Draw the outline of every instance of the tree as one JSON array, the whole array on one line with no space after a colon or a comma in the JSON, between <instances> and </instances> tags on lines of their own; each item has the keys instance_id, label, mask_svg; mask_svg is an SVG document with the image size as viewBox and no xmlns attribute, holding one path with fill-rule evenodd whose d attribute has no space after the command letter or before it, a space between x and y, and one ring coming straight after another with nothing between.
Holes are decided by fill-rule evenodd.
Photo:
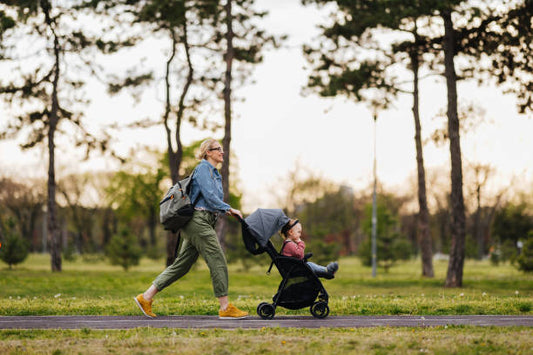
<instances>
[{"instance_id":1,"label":"tree","mask_svg":"<svg viewBox=\"0 0 533 355\"><path fill-rule=\"evenodd\" d=\"M521 252L517 259L518 265L518 269L527 272L533 272L533 231L529 233L529 234L523 245Z\"/></svg>"},{"instance_id":2,"label":"tree","mask_svg":"<svg viewBox=\"0 0 533 355\"><path fill-rule=\"evenodd\" d=\"M58 183L58 191L70 214L69 218L75 228L75 232L73 249L79 254L83 253L87 248L87 242L93 243L92 232L92 227L95 223L96 219L97 204L89 205L90 187L90 181L93 175L87 174L71 174L61 179Z\"/></svg>"},{"instance_id":3,"label":"tree","mask_svg":"<svg viewBox=\"0 0 533 355\"><path fill-rule=\"evenodd\" d=\"M44 182L37 180L30 180L25 183L16 181L12 178L0 178L0 204L6 209L6 213L12 218L14 225L18 230L17 234L30 245L33 238L33 233L38 219L41 214L45 199Z\"/></svg>"},{"instance_id":4,"label":"tree","mask_svg":"<svg viewBox=\"0 0 533 355\"><path fill-rule=\"evenodd\" d=\"M482 202L481 202L483 190L490 176L495 171L490 165L482 164L473 164L468 167L470 167L474 176L474 183L476 206L472 231L472 235L478 246L477 257L480 261L486 254L486 242L482 227Z\"/></svg>"},{"instance_id":5,"label":"tree","mask_svg":"<svg viewBox=\"0 0 533 355\"><path fill-rule=\"evenodd\" d=\"M27 139L22 148L27 149L39 144L46 144L48 149L47 222L52 271L61 271L60 233L57 218L55 157L56 147L56 134L65 132L68 122L72 131L67 136L73 140L73 146L86 148L86 156L95 148L105 151L108 145L109 137L104 135L98 137L89 132L83 124L83 114L78 109L89 101L82 96L84 82L82 75L84 70L94 76L99 76L99 68L93 64L92 57L97 50L107 53L116 51L128 43L106 42L100 38L100 34L92 32L95 28L83 27L78 17L83 14L77 2L53 2L49 0L33 1L19 0L21 1L2 1L18 11L18 25L10 34L10 41L15 42L17 48L13 51L19 55L18 62L11 60L12 68L0 83L0 93L8 103L17 108L14 112L0 138L11 138L17 135L22 135ZM28 42L41 44L41 48L28 46Z\"/></svg>"},{"instance_id":6,"label":"tree","mask_svg":"<svg viewBox=\"0 0 533 355\"><path fill-rule=\"evenodd\" d=\"M19 235L15 233L14 229L14 225L13 221L8 222L8 232L5 238L5 240L0 243L0 259L9 265L9 268L12 269L12 266L20 263L25 260L28 254L28 248L27 244Z\"/></svg>"},{"instance_id":7,"label":"tree","mask_svg":"<svg viewBox=\"0 0 533 355\"><path fill-rule=\"evenodd\" d=\"M402 200L395 200L393 196L389 195L380 195L379 202L377 208L377 235L378 265L384 268L385 273L400 260L408 260L412 254L412 249L410 244L405 237L401 235L398 217L398 209ZM360 246L359 252L363 265L370 266L372 257L370 237L368 237ZM368 203L365 207L364 216L362 223L363 230L367 236L370 236L372 213L372 205Z\"/></svg>"},{"instance_id":8,"label":"tree","mask_svg":"<svg viewBox=\"0 0 533 355\"><path fill-rule=\"evenodd\" d=\"M447 108L449 145L451 162L451 228L452 241L446 281L445 285L448 287L461 287L462 283L465 252L465 212L463 192L462 162L459 133L459 122L457 104L457 80L454 62L454 58L456 53L455 36L452 19L452 9L446 9L440 13L444 22L444 35L443 44L445 69L444 74L446 79L448 103Z\"/></svg>"},{"instance_id":9,"label":"tree","mask_svg":"<svg viewBox=\"0 0 533 355\"><path fill-rule=\"evenodd\" d=\"M506 1L503 12L489 5L479 6L475 4L466 4L462 7L446 2L437 2L435 8L444 22L444 36L441 41L444 55L444 71L448 93L448 134L450 145L451 167L451 221L452 243L446 281L446 287L462 287L465 247L465 212L462 185L462 163L457 106L457 76L454 58L459 54L471 59L471 65L461 69L461 75L468 77L478 77L481 82L481 74L488 74L490 78L497 77L499 85L514 81L521 90L532 87L531 76L523 73L531 73L532 67L526 58L531 56L533 48L529 45L533 36L531 25L531 17L533 13L533 2L526 0L513 4ZM455 12L467 18L466 25L455 29L452 16ZM519 94L519 98L526 97L525 103L521 108L522 112L527 108L531 109L533 102L528 94ZM491 60L491 66L485 67L481 64L487 55ZM515 60L509 58L513 52L520 53ZM515 71L514 67L520 67Z\"/></svg>"},{"instance_id":10,"label":"tree","mask_svg":"<svg viewBox=\"0 0 533 355\"><path fill-rule=\"evenodd\" d=\"M217 60L212 56L213 48L222 40L215 35L219 14L219 0L194 1L184 0L161 0L139 1L105 0L107 6L103 8L103 12L114 12L127 15L120 24L126 28L140 24L145 32L152 34L149 39L162 35L169 40L169 53L165 61L164 90L165 94L163 114L160 119L149 120L143 119L129 125L130 128L147 127L163 124L167 148L168 166L172 183L178 183L182 172L181 165L184 158L184 147L181 136L183 123L188 122L195 126L208 127L209 109L217 81ZM110 94L116 94L125 89L133 89L154 82L154 71L136 73L138 69L129 69L124 78L115 77L109 88ZM177 237L174 233L167 232L167 266L173 262L176 247ZM203 68L199 74L196 68L197 64Z\"/></svg>"},{"instance_id":11,"label":"tree","mask_svg":"<svg viewBox=\"0 0 533 355\"><path fill-rule=\"evenodd\" d=\"M126 228L122 228L119 233L114 235L111 239L106 249L107 255L112 265L120 265L126 272L132 266L138 265L141 257L141 249L138 244L137 238Z\"/></svg>"},{"instance_id":12,"label":"tree","mask_svg":"<svg viewBox=\"0 0 533 355\"><path fill-rule=\"evenodd\" d=\"M355 209L354 194L353 190L349 187L345 186L339 186L334 190L326 193L314 201L310 201L298 206L298 213L292 218L299 218L302 224L304 233L309 250L313 252L317 259L330 259L325 261L327 262L338 258L339 254L348 255L354 253L356 248L354 235L359 227L361 212ZM327 248L331 249L329 255L321 256Z\"/></svg>"},{"instance_id":13,"label":"tree","mask_svg":"<svg viewBox=\"0 0 533 355\"><path fill-rule=\"evenodd\" d=\"M108 196L108 200L113 207L117 209L124 222L130 222L136 218L141 218L148 227L149 233L149 240L148 245L152 248L156 248L156 228L159 224L159 203L165 192L159 187L164 178L165 174L162 168L153 169L148 166L142 167L144 171L132 173L133 169L131 166L127 169L119 171L113 176L107 189Z\"/></svg>"},{"instance_id":14,"label":"tree","mask_svg":"<svg viewBox=\"0 0 533 355\"><path fill-rule=\"evenodd\" d=\"M335 3L338 9L333 14L334 22L329 26L322 27L322 37L326 42L321 40L318 48L304 47L304 52L309 60L314 66L314 71L310 76L308 86L323 96L343 95L359 101L376 101L376 95L380 97L383 108L387 108L390 102L400 93L408 93L413 96L413 105L412 109L415 126L415 139L418 185L418 231L419 243L422 256L422 276L434 277L432 258L432 242L429 224L429 212L427 204L426 187L419 107L419 71L422 64L422 55L430 50L428 38L420 33L419 26L421 19L429 14L428 5L423 1L404 1L400 4L388 0L380 1L350 1L308 0L303 3ZM406 62L413 76L413 90L405 90L397 75L399 63ZM379 45L380 36L385 28L388 34L403 38L408 34L411 39L394 41L389 45Z\"/></svg>"},{"instance_id":15,"label":"tree","mask_svg":"<svg viewBox=\"0 0 533 355\"><path fill-rule=\"evenodd\" d=\"M4 10L0 9L0 60L4 59L4 55L3 50L4 50L3 41L2 41L4 33L8 30L16 26L16 24L15 19L7 14Z\"/></svg>"},{"instance_id":16,"label":"tree","mask_svg":"<svg viewBox=\"0 0 533 355\"><path fill-rule=\"evenodd\" d=\"M530 81L531 64L521 52L531 54L531 15L533 7L531 0L520 1L514 8L510 2L504 2L504 10L493 8L490 4L461 1L426 1L420 0L411 2L349 1L335 1L341 10L346 8L370 10L370 19L376 13L374 22L383 27L406 14L405 10L410 11L409 15L415 18L423 16L430 19L440 19L444 29L444 36L436 35L434 31L429 31L429 36L418 43L422 44L426 41L426 48L436 54L432 67L439 67L442 62L448 91L448 134L450 141L451 169L452 249L446 284L451 287L461 287L464 262L465 213L462 186L461 153L459 135L459 123L457 112L457 77L454 59L457 54L470 58L471 66L461 69L461 75L472 78L475 74L488 73L490 77L498 76L500 84L510 80L519 83L512 88L527 91ZM339 87L345 85L349 92L360 92L362 78L377 88L387 89L391 87L387 82L373 79L382 77L372 74L384 68L373 61L361 61L370 65L362 65L359 70L346 70L347 76L333 76L336 80L331 81ZM328 30L328 34L339 34L350 40L350 34L367 26L365 21L358 22L360 12L356 11ZM465 25L459 28L454 28L452 15L466 18ZM485 68L479 63L486 53L490 58L493 67ZM322 68L328 69L333 63L326 54ZM517 53L517 60L509 60L509 52ZM330 94L336 90L330 87L323 92ZM332 2L325 0L314 0L319 3ZM514 64L521 69L515 71ZM518 72L527 74L519 77ZM360 85L353 85L354 81ZM378 11L384 8L384 12Z\"/></svg>"},{"instance_id":17,"label":"tree","mask_svg":"<svg viewBox=\"0 0 533 355\"><path fill-rule=\"evenodd\" d=\"M252 66L262 61L262 52L269 43L275 47L283 37L277 38L268 34L256 25L256 21L265 16L267 12L261 12L253 10L254 0L226 0L222 10L221 23L226 24L219 29L218 36L225 39L225 45L220 49L223 53L223 59L225 64L223 93L224 109L224 134L222 145L225 153L221 173L223 184L224 197L227 202L230 198L231 138L232 116L233 89L236 75L238 80L236 85L241 85L248 77ZM227 230L227 221L225 215L217 221L216 229L222 247L225 248L225 237ZM233 74L236 68L237 75Z\"/></svg>"},{"instance_id":18,"label":"tree","mask_svg":"<svg viewBox=\"0 0 533 355\"><path fill-rule=\"evenodd\" d=\"M515 248L519 240L527 238L529 232L533 231L533 216L530 215L527 210L528 206L524 203L516 204L509 203L496 212L494 219L492 230L496 238L502 243L510 241Z\"/></svg>"}]
</instances>

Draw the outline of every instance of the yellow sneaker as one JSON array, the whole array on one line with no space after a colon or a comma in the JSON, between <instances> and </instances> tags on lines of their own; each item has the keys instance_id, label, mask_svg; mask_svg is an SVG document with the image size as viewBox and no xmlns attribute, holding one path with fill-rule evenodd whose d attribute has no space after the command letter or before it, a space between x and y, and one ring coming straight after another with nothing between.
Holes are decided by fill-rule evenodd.
<instances>
[{"instance_id":1,"label":"yellow sneaker","mask_svg":"<svg viewBox=\"0 0 533 355\"><path fill-rule=\"evenodd\" d=\"M135 297L134 299L136 303L143 313L146 316L150 318L155 318L156 314L153 313L151 307L153 299L152 301L146 301L144 298L142 293Z\"/></svg>"},{"instance_id":2,"label":"yellow sneaker","mask_svg":"<svg viewBox=\"0 0 533 355\"><path fill-rule=\"evenodd\" d=\"M219 319L242 319L247 317L248 316L248 312L242 311L237 308L230 303L227 307L226 310L219 310Z\"/></svg>"}]
</instances>

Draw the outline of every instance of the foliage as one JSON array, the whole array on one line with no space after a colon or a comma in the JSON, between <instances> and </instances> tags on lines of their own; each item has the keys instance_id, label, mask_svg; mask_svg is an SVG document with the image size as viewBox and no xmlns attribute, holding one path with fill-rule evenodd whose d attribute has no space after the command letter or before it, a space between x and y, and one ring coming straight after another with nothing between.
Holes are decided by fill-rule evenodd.
<instances>
[{"instance_id":1,"label":"foliage","mask_svg":"<svg viewBox=\"0 0 533 355\"><path fill-rule=\"evenodd\" d=\"M90 28L83 26L80 17L94 14L90 11L83 13L77 6L77 2L27 1L9 1L10 9L18 14L17 21L18 26L10 34L9 42L13 44L14 55L3 69L4 75L0 84L1 98L12 110L0 133L0 138L14 138L21 135L23 142L20 146L24 149L29 149L39 145L46 145L48 149L47 224L50 243L51 267L53 271L61 271L61 240L57 212L56 195L55 166L56 134L65 133L64 128L70 127L69 134L63 134L72 146L85 148L85 158L89 157L90 152L96 149L103 152L107 150L110 138L108 134L95 135L87 130L83 122L83 111L79 108L89 103L83 91L86 79L102 74L101 68L94 64L93 57L98 52L110 53L119 50L130 43L105 43L100 33L95 33L97 20ZM99 31L106 32L110 29L99 27Z\"/></svg>"},{"instance_id":2,"label":"foliage","mask_svg":"<svg viewBox=\"0 0 533 355\"><path fill-rule=\"evenodd\" d=\"M503 242L499 242L494 246L491 247L490 252L490 259L493 264L497 265L501 262L506 262L508 261L512 264L514 264L518 255L518 252L516 244L509 240Z\"/></svg>"},{"instance_id":3,"label":"foliage","mask_svg":"<svg viewBox=\"0 0 533 355\"><path fill-rule=\"evenodd\" d=\"M326 243L325 241L316 238L306 241L306 246L305 253L311 253L314 255L308 260L324 266L333 261L338 260L340 255L341 245L337 243Z\"/></svg>"},{"instance_id":4,"label":"foliage","mask_svg":"<svg viewBox=\"0 0 533 355\"><path fill-rule=\"evenodd\" d=\"M13 265L19 264L23 262L27 257L29 252L27 243L14 231L13 221L9 222L8 220L8 229L5 238L0 245L0 259L9 265L10 270Z\"/></svg>"},{"instance_id":5,"label":"foliage","mask_svg":"<svg viewBox=\"0 0 533 355\"><path fill-rule=\"evenodd\" d=\"M112 237L106 249L106 253L112 265L120 265L126 272L132 266L138 265L141 257L142 251L138 244L137 238L126 228L122 228L119 232Z\"/></svg>"},{"instance_id":6,"label":"foliage","mask_svg":"<svg viewBox=\"0 0 533 355\"><path fill-rule=\"evenodd\" d=\"M496 239L503 243L510 240L516 247L516 243L521 239L526 237L529 232L533 230L533 216L529 215L527 211L528 206L524 203L516 205L511 203L504 206L504 207L497 211L494 219L492 231Z\"/></svg>"},{"instance_id":7,"label":"foliage","mask_svg":"<svg viewBox=\"0 0 533 355\"><path fill-rule=\"evenodd\" d=\"M6 13L4 10L0 10L0 60L4 59L3 48L3 41L2 41L4 33L10 29L15 27L16 25L15 19L8 15Z\"/></svg>"},{"instance_id":8,"label":"foliage","mask_svg":"<svg viewBox=\"0 0 533 355\"><path fill-rule=\"evenodd\" d=\"M377 229L376 234L378 266L383 267L386 273L398 261L403 260L407 260L411 257L413 253L411 244L407 240L400 232L398 220L398 207L397 202L389 196L382 196L382 198L378 198L377 211ZM365 208L365 216L362 222L363 230L368 237L360 246L359 251L359 256L361 257L363 265L367 266L371 266L372 262L371 241L370 237L372 228L372 204L367 204Z\"/></svg>"},{"instance_id":9,"label":"foliage","mask_svg":"<svg viewBox=\"0 0 533 355\"><path fill-rule=\"evenodd\" d=\"M355 248L352 241L358 225L358 218L361 214L355 206L354 190L347 186L341 186L334 190L326 191L323 195L314 201L303 204L298 207L297 218L301 221L306 239L306 244L309 240L310 245L315 243L320 244L335 244L338 246L334 248L329 247L323 248L318 245L312 249L317 258L324 259L321 255L322 251L328 249L330 254L326 258L338 258L340 249L346 254L352 254Z\"/></svg>"},{"instance_id":10,"label":"foliage","mask_svg":"<svg viewBox=\"0 0 533 355\"><path fill-rule=\"evenodd\" d=\"M22 180L14 177L4 177L0 179L0 204L5 210L3 214L13 219L14 227L17 228L17 233L21 238L27 242L31 250L35 251L30 244L34 235L34 231L37 227L37 221L41 214L46 198L45 189L45 185L43 181L32 179L26 179Z\"/></svg>"},{"instance_id":11,"label":"foliage","mask_svg":"<svg viewBox=\"0 0 533 355\"><path fill-rule=\"evenodd\" d=\"M83 114L79 107L88 103L83 92L86 78L92 75L101 76L101 67L86 58L100 51L101 36L93 32L97 29L80 26L79 19L88 13L76 8L72 1L59 3L47 1L36 2L32 1L12 1L10 5L18 12L17 25L4 40L14 44L13 54L5 64L11 66L4 69L6 74L0 84L0 94L6 103L17 108L6 122L1 136L11 138L19 134L24 139L23 148L27 149L46 142L48 127L52 126L53 134L66 132L66 124L70 125L70 134L66 135L75 147L85 147L87 156L92 149L104 151L108 148L109 135L104 134L96 135L89 132L83 124ZM118 51L121 47L117 43L112 51ZM104 31L109 29L98 28Z\"/></svg>"},{"instance_id":12,"label":"foliage","mask_svg":"<svg viewBox=\"0 0 533 355\"><path fill-rule=\"evenodd\" d=\"M402 261L409 260L412 255L412 245L406 240L401 238L399 235L395 234L390 237L384 237L380 236L377 240L377 255L378 267L382 267L387 274L390 268L394 266L397 261ZM371 240L370 237L360 244L359 249L359 256L363 265L368 266L372 266Z\"/></svg>"},{"instance_id":13,"label":"foliage","mask_svg":"<svg viewBox=\"0 0 533 355\"><path fill-rule=\"evenodd\" d=\"M529 233L529 234L527 239L523 242L523 246L520 254L517 259L518 269L525 272L529 272L529 273L533 272L533 231Z\"/></svg>"},{"instance_id":14,"label":"foliage","mask_svg":"<svg viewBox=\"0 0 533 355\"><path fill-rule=\"evenodd\" d=\"M118 215L122 222L127 223L132 227L140 221L138 220L143 220L142 227L147 227L149 232L149 240L148 245L153 248L156 244L156 229L159 225L159 203L164 193L164 189L160 186L167 175L163 167L152 167L147 165L135 164L125 165L123 170L116 172L112 177L106 192L108 202L111 207L116 210ZM136 228L136 231L140 236L142 228ZM141 170L137 172L134 170Z\"/></svg>"}]
</instances>

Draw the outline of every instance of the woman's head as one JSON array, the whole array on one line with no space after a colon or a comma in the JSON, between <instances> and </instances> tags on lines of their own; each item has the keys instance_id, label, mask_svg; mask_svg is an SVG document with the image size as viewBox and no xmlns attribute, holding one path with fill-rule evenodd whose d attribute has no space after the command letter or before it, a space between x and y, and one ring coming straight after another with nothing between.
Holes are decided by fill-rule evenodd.
<instances>
[{"instance_id":1,"label":"woman's head","mask_svg":"<svg viewBox=\"0 0 533 355\"><path fill-rule=\"evenodd\" d=\"M196 157L199 160L205 159L215 163L223 163L223 155L224 153L221 145L216 139L208 138L202 142L198 151Z\"/></svg>"},{"instance_id":2,"label":"woman's head","mask_svg":"<svg viewBox=\"0 0 533 355\"><path fill-rule=\"evenodd\" d=\"M301 237L302 229L301 225L297 219L290 219L288 223L284 225L281 231L281 232L285 238L293 239L297 239Z\"/></svg>"}]
</instances>

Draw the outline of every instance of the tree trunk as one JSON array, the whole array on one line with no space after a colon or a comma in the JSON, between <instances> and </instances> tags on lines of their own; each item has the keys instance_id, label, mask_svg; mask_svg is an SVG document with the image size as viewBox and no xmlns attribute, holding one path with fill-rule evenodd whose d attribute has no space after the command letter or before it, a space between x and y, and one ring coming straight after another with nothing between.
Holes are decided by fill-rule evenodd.
<instances>
[{"instance_id":1,"label":"tree trunk","mask_svg":"<svg viewBox=\"0 0 533 355\"><path fill-rule=\"evenodd\" d=\"M52 86L52 97L51 110L48 114L48 146L49 160L47 188L48 192L47 209L47 227L51 259L51 270L54 272L60 272L62 269L60 232L57 221L56 196L55 167L55 143L54 141L55 133L59 119L58 86L60 71L60 51L58 37L54 30L52 21L49 13L50 9L50 5L46 0L41 4L45 17L46 22L52 33L54 41L53 45L55 62Z\"/></svg>"},{"instance_id":2,"label":"tree trunk","mask_svg":"<svg viewBox=\"0 0 533 355\"><path fill-rule=\"evenodd\" d=\"M175 31L171 28L170 33L172 41L172 50L171 55L167 61L166 66L165 85L166 83L166 104L164 120L167 138L167 148L169 159L169 165L172 182L174 185L180 180L179 171L183 155L183 146L181 140L181 125L185 109L185 99L193 80L193 68L190 55L187 33L187 25L185 21L183 29L183 43L186 55L188 67L188 73L185 84L180 96L178 104L178 108L176 116L175 139L177 148L174 152L172 141L171 131L169 127L168 122L171 110L170 87L170 66L176 55L176 48L178 41L176 37ZM168 231L167 235L166 252L167 252L166 265L172 264L175 258L177 245L177 234Z\"/></svg>"},{"instance_id":3,"label":"tree trunk","mask_svg":"<svg viewBox=\"0 0 533 355\"><path fill-rule=\"evenodd\" d=\"M478 260L482 260L485 254L485 249L484 236L481 230L481 186L479 183L476 187L476 203L477 201L476 211L475 215L474 222L473 234L478 245Z\"/></svg>"},{"instance_id":4,"label":"tree trunk","mask_svg":"<svg viewBox=\"0 0 533 355\"><path fill-rule=\"evenodd\" d=\"M418 178L418 200L419 204L418 225L418 236L422 259L422 276L433 278L434 274L432 259L433 255L432 250L432 241L429 224L429 213L427 203L426 187L423 154L423 150L421 136L421 127L419 109L419 55L416 49L411 54L412 69L414 77L413 84L413 113L415 124L415 136L416 154ZM417 35L415 32L415 39Z\"/></svg>"},{"instance_id":5,"label":"tree trunk","mask_svg":"<svg viewBox=\"0 0 533 355\"><path fill-rule=\"evenodd\" d=\"M223 95L224 99L224 103L225 125L223 142L222 143L225 154L224 155L224 162L222 166L221 171L224 195L224 200L229 202L230 171L230 155L232 113L231 108L231 102L232 64L234 55L233 42L233 31L232 4L232 0L227 0L225 5L226 19L226 31L225 35L227 46L227 50L224 58L226 63L225 84ZM225 215L218 222L216 228L218 237L222 248L225 249L226 245L227 221Z\"/></svg>"},{"instance_id":6,"label":"tree trunk","mask_svg":"<svg viewBox=\"0 0 533 355\"><path fill-rule=\"evenodd\" d=\"M447 111L448 123L448 132L450 143L451 171L451 235L452 239L450 252L450 256L445 287L462 287L463 273L465 253L465 215L462 180L462 161L460 143L459 127L459 122L457 110L457 82L454 64L455 48L455 42L453 24L450 10L442 11L442 16L444 23L445 32L443 45L444 51L445 74L447 86L448 98L448 107Z\"/></svg>"},{"instance_id":7,"label":"tree trunk","mask_svg":"<svg viewBox=\"0 0 533 355\"><path fill-rule=\"evenodd\" d=\"M172 138L172 132L169 124L170 114L172 110L170 91L170 68L176 54L177 41L175 32L171 28L170 33L172 48L171 54L166 63L165 82L165 110L163 118L163 121L166 133L167 145L167 152L169 160L169 167L171 179L173 184L177 183L179 179L179 165L182 158L178 156L179 150L175 152L173 147ZM176 136L179 145L179 131L176 131ZM178 116L177 127L179 130L179 118Z\"/></svg>"}]
</instances>

